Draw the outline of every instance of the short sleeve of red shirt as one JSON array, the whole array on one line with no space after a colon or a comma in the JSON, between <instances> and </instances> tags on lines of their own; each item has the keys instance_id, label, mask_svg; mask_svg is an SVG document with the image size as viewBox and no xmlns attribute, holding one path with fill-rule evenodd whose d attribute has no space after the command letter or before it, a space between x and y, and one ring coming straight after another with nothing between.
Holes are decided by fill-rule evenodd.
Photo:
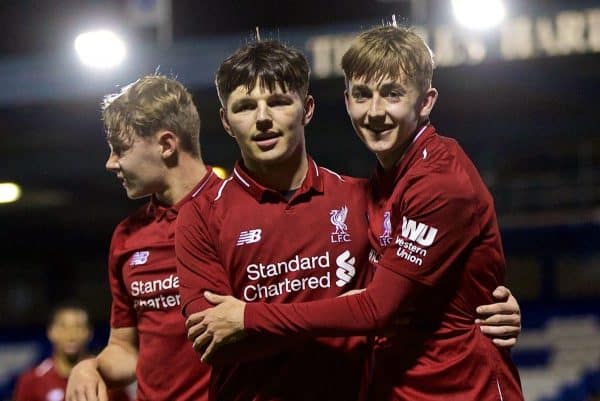
<instances>
[{"instance_id":1,"label":"short sleeve of red shirt","mask_svg":"<svg viewBox=\"0 0 600 401\"><path fill-rule=\"evenodd\" d=\"M181 209L177 220L175 242L178 274L180 278L180 285L179 290L181 297L183 314L186 316L213 306L205 300L203 293L207 290L219 294L231 294L228 278L224 269L219 260L208 230L208 223L206 218L210 212L210 203L201 204L197 202L190 202Z\"/></svg>"},{"instance_id":2,"label":"short sleeve of red shirt","mask_svg":"<svg viewBox=\"0 0 600 401\"><path fill-rule=\"evenodd\" d=\"M456 265L456 261L473 242L479 232L476 211L476 196L467 175L444 172L431 172L413 177L402 199L395 203L392 213L398 216L398 222L393 229L394 242L383 251L378 264L382 267L429 286L435 285L449 268Z\"/></svg>"},{"instance_id":3,"label":"short sleeve of red shirt","mask_svg":"<svg viewBox=\"0 0 600 401\"><path fill-rule=\"evenodd\" d=\"M126 327L137 327L137 315L132 302L125 285L120 267L116 250L117 250L118 244L122 239L121 231L124 226L122 222L114 231L110 247L108 264L109 270L109 283L112 297L111 312L111 327L117 328Z\"/></svg>"}]
</instances>

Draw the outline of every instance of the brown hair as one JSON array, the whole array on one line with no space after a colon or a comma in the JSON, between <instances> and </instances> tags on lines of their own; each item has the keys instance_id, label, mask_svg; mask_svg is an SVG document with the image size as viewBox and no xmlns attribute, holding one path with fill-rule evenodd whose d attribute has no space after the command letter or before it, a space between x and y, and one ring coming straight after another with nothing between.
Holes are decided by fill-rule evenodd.
<instances>
[{"instance_id":1,"label":"brown hair","mask_svg":"<svg viewBox=\"0 0 600 401\"><path fill-rule=\"evenodd\" d=\"M393 26L379 26L361 33L353 42L342 58L342 66L346 79L346 84L350 80L358 78L368 81L377 81L387 76L394 80L403 79L416 85L421 94L425 93L431 86L434 65L433 54L425 42L414 32L408 28Z\"/></svg>"},{"instance_id":2,"label":"brown hair","mask_svg":"<svg viewBox=\"0 0 600 401\"><path fill-rule=\"evenodd\" d=\"M229 95L239 86L243 85L251 92L258 81L261 88L274 91L278 85L284 92L291 91L296 91L304 98L308 93L310 70L307 60L302 53L293 48L274 40L253 42L238 49L223 61L217 72L215 82L221 103L225 106Z\"/></svg>"},{"instance_id":3,"label":"brown hair","mask_svg":"<svg viewBox=\"0 0 600 401\"><path fill-rule=\"evenodd\" d=\"M149 137L162 129L171 131L179 138L182 150L187 152L196 157L200 156L199 134L200 130L200 120L198 112L191 95L183 85L176 80L160 75L148 75L124 87L120 92L105 96L102 106L102 115L107 139L116 151L130 146L134 139L134 135L141 137Z\"/></svg>"}]
</instances>

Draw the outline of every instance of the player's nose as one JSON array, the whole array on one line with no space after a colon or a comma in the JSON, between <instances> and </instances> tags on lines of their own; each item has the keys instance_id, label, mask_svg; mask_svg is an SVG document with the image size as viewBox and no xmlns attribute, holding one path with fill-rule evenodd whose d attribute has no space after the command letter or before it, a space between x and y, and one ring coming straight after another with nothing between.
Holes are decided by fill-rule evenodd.
<instances>
[{"instance_id":1,"label":"player's nose","mask_svg":"<svg viewBox=\"0 0 600 401\"><path fill-rule=\"evenodd\" d=\"M257 113L257 118L256 122L257 130L262 131L267 131L273 127L273 123L271 114L267 105L263 104L258 106Z\"/></svg>"},{"instance_id":2,"label":"player's nose","mask_svg":"<svg viewBox=\"0 0 600 401\"><path fill-rule=\"evenodd\" d=\"M118 156L113 152L111 152L108 157L106 161L105 166L106 170L111 171L115 171L119 169L119 167Z\"/></svg>"},{"instance_id":3,"label":"player's nose","mask_svg":"<svg viewBox=\"0 0 600 401\"><path fill-rule=\"evenodd\" d=\"M380 95L375 93L370 101L369 108L367 114L369 118L380 118L385 116L385 108L383 102L383 100Z\"/></svg>"}]
</instances>

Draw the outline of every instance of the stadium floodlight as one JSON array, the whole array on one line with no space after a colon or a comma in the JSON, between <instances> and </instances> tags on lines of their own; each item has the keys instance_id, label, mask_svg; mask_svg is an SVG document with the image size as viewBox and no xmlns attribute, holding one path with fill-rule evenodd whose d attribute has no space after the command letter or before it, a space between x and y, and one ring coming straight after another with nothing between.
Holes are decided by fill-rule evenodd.
<instances>
[{"instance_id":1,"label":"stadium floodlight","mask_svg":"<svg viewBox=\"0 0 600 401\"><path fill-rule=\"evenodd\" d=\"M125 57L126 50L124 42L113 32L106 30L100 30L83 33L77 36L74 43L75 48L83 64L97 68L108 68L113 67L121 63Z\"/></svg>"},{"instance_id":2,"label":"stadium floodlight","mask_svg":"<svg viewBox=\"0 0 600 401\"><path fill-rule=\"evenodd\" d=\"M506 13L505 4L500 0L452 0L452 5L454 14L459 23L467 28L472 29L481 30L493 28L497 26L504 20Z\"/></svg>"},{"instance_id":3,"label":"stadium floodlight","mask_svg":"<svg viewBox=\"0 0 600 401\"><path fill-rule=\"evenodd\" d=\"M14 183L10 182L0 183L0 203L9 203L16 202L21 196L21 190L20 186Z\"/></svg>"}]
</instances>

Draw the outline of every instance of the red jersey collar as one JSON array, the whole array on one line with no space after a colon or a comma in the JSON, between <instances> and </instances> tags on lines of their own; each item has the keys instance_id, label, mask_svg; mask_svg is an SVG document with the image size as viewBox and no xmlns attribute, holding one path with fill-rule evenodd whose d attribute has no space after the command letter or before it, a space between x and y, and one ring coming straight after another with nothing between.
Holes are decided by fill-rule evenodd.
<instances>
[{"instance_id":1,"label":"red jersey collar","mask_svg":"<svg viewBox=\"0 0 600 401\"><path fill-rule=\"evenodd\" d=\"M392 188L398 180L402 177L408 166L410 166L421 149L423 144L431 137L436 134L436 128L431 124L427 124L426 126L422 127L416 132L412 142L407 149L402 157L393 168L388 171L384 170L379 163L378 163L374 178L378 185L384 188Z\"/></svg>"},{"instance_id":2,"label":"red jersey collar","mask_svg":"<svg viewBox=\"0 0 600 401\"><path fill-rule=\"evenodd\" d=\"M233 179L247 192L260 202L270 199L279 199L287 202L283 195L278 191L266 187L255 181L248 173L241 159L235 165L232 175ZM323 193L324 188L322 175L313 159L309 155L308 160L308 168L307 173L300 187L295 192L290 201L300 195L314 191L318 193Z\"/></svg>"},{"instance_id":3,"label":"red jersey collar","mask_svg":"<svg viewBox=\"0 0 600 401\"><path fill-rule=\"evenodd\" d=\"M209 182L213 175L215 174L210 166L206 166L207 172L197 185L185 196L177 203L171 206L166 206L160 203L153 194L148 205L147 211L149 215L153 216L157 221L165 218L169 221L175 220L181 207L191 199L198 195Z\"/></svg>"}]
</instances>

